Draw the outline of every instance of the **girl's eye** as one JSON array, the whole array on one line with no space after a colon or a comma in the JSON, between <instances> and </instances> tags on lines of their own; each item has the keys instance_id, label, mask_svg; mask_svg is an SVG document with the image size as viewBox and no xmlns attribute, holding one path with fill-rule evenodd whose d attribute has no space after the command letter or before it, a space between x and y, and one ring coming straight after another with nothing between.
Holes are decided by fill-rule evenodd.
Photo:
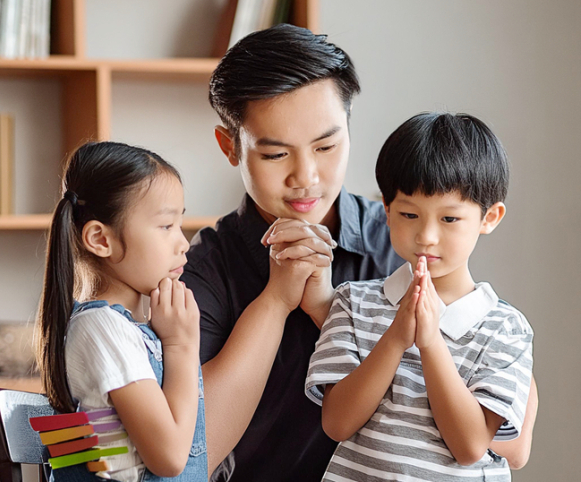
<instances>
[{"instance_id":1,"label":"girl's eye","mask_svg":"<svg viewBox=\"0 0 581 482\"><path fill-rule=\"evenodd\" d=\"M169 224L169 225L162 226L162 229L166 230L170 230L173 226L173 224Z\"/></svg>"},{"instance_id":2,"label":"girl's eye","mask_svg":"<svg viewBox=\"0 0 581 482\"><path fill-rule=\"evenodd\" d=\"M404 212L400 213L404 218L409 219L416 219L418 216L416 214L410 213L402 213Z\"/></svg>"},{"instance_id":3,"label":"girl's eye","mask_svg":"<svg viewBox=\"0 0 581 482\"><path fill-rule=\"evenodd\" d=\"M442 218L445 223L453 223L457 221L458 221L459 218L455 217L447 216Z\"/></svg>"}]
</instances>

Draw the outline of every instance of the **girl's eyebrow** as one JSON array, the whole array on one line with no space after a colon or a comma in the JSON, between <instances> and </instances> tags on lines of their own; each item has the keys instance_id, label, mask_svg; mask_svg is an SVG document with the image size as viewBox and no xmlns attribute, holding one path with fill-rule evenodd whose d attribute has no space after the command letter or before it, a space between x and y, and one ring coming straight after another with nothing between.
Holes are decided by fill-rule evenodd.
<instances>
[{"instance_id":1,"label":"girl's eyebrow","mask_svg":"<svg viewBox=\"0 0 581 482\"><path fill-rule=\"evenodd\" d=\"M165 215L170 214L174 215L176 214L180 214L178 209L167 207L161 209L155 213L155 216ZM184 208L181 213L182 214L186 213L185 212L185 208Z\"/></svg>"}]
</instances>

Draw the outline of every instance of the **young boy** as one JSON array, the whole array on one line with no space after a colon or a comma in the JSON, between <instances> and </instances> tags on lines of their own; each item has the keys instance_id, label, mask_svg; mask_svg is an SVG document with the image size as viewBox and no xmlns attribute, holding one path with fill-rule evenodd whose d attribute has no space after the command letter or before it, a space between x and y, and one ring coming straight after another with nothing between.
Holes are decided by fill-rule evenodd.
<instances>
[{"instance_id":1,"label":"young boy","mask_svg":"<svg viewBox=\"0 0 581 482\"><path fill-rule=\"evenodd\" d=\"M323 405L322 422L325 432L340 443L325 473L324 480L411 480L415 481L510 480L508 461L488 449L494 436L502 432L514 438L521 432L531 380L533 332L524 315L498 297L488 283L474 283L467 264L480 234L490 234L504 217L509 168L503 148L494 134L479 120L467 115L424 113L407 120L385 142L377 162L376 175L383 196L392 247L407 262L386 279L345 283L337 288L333 303L311 359L306 384L307 396Z\"/></svg>"}]
</instances>

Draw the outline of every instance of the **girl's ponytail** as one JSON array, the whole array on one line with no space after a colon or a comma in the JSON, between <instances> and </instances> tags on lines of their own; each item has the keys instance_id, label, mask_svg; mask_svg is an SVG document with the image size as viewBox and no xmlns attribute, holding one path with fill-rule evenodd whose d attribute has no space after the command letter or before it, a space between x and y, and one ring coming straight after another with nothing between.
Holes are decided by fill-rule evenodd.
<instances>
[{"instance_id":1,"label":"girl's ponytail","mask_svg":"<svg viewBox=\"0 0 581 482\"><path fill-rule=\"evenodd\" d=\"M74 411L76 407L68 386L65 362L65 339L76 296L79 301L94 299L108 282L100 259L87 251L82 240L83 227L89 221L96 220L113 228L123 244L122 228L124 216L132 198L142 189L146 189L156 176L163 173L172 175L179 179L179 175L173 167L156 154L141 148L113 142L90 142L78 148L68 160L63 178L63 196L55 210L49 235L43 291L37 322L37 358L45 391L51 405L60 412Z\"/></svg>"},{"instance_id":2,"label":"girl's ponytail","mask_svg":"<svg viewBox=\"0 0 581 482\"><path fill-rule=\"evenodd\" d=\"M71 412L76 410L75 404L68 387L65 363L65 337L74 302L73 294L75 278L74 262L75 258L74 210L77 202L76 195L67 191L55 209L49 234L43 290L37 324L39 342L37 355L44 389L51 405L59 412Z\"/></svg>"}]
</instances>

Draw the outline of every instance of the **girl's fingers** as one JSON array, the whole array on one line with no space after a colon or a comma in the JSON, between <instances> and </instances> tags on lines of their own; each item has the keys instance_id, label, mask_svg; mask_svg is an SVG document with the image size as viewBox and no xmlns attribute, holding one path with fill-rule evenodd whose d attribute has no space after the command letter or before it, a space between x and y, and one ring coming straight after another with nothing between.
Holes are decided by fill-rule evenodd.
<instances>
[{"instance_id":1,"label":"girl's fingers","mask_svg":"<svg viewBox=\"0 0 581 482\"><path fill-rule=\"evenodd\" d=\"M172 291L172 281L168 278L164 278L159 285L159 304L171 305Z\"/></svg>"},{"instance_id":2,"label":"girl's fingers","mask_svg":"<svg viewBox=\"0 0 581 482\"><path fill-rule=\"evenodd\" d=\"M172 306L180 307L183 306L185 307L185 292L184 285L180 281L176 279L177 280L173 280L172 293L172 298L171 300Z\"/></svg>"},{"instance_id":3,"label":"girl's fingers","mask_svg":"<svg viewBox=\"0 0 581 482\"><path fill-rule=\"evenodd\" d=\"M155 288L157 289L152 290L150 294L150 308L154 308L158 306L159 304L159 300L160 292L159 288Z\"/></svg>"}]
</instances>

